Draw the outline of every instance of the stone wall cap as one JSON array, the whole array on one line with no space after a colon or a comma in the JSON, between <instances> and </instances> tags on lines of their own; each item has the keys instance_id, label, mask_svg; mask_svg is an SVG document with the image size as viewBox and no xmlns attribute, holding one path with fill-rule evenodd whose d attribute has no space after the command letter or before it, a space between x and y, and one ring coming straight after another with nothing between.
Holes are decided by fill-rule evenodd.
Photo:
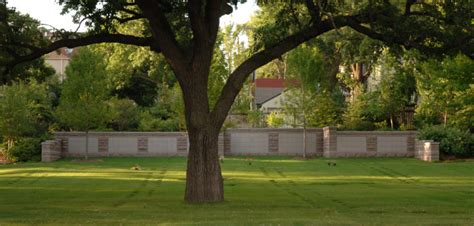
<instances>
[{"instance_id":1,"label":"stone wall cap","mask_svg":"<svg viewBox=\"0 0 474 226\"><path fill-rule=\"evenodd\" d=\"M383 135L396 135L411 134L415 134L418 132L416 131L351 131L346 130L342 131L338 130L337 133L340 134L366 134Z\"/></svg>"},{"instance_id":2,"label":"stone wall cap","mask_svg":"<svg viewBox=\"0 0 474 226\"><path fill-rule=\"evenodd\" d=\"M233 129L228 129L225 131L226 133L239 132L302 132L303 130L303 128L231 128ZM321 131L321 133L323 129L321 128L307 128L306 130L309 132L316 132Z\"/></svg>"},{"instance_id":3,"label":"stone wall cap","mask_svg":"<svg viewBox=\"0 0 474 226\"><path fill-rule=\"evenodd\" d=\"M56 140L48 140L41 142L41 144L49 144L56 143Z\"/></svg>"},{"instance_id":4,"label":"stone wall cap","mask_svg":"<svg viewBox=\"0 0 474 226\"><path fill-rule=\"evenodd\" d=\"M95 131L91 131L88 135L95 136L161 136L165 135L172 136L186 136L188 132L152 132L130 131ZM59 131L52 133L56 136L83 136L87 133L86 132L78 131L66 132L68 131Z\"/></svg>"}]
</instances>

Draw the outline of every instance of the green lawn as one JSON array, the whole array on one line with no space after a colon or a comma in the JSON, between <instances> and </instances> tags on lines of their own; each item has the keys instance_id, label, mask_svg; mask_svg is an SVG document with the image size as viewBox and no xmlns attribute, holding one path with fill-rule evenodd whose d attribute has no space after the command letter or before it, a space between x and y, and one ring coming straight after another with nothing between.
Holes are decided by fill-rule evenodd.
<instances>
[{"instance_id":1,"label":"green lawn","mask_svg":"<svg viewBox=\"0 0 474 226\"><path fill-rule=\"evenodd\" d=\"M50 163L31 163L11 165L0 165L0 225L17 224L55 224L59 225L80 224L127 224L179 224L258 225L359 224L419 225L425 224L474 225L474 162L428 163L413 159L395 158L343 159L332 160L338 165L329 167L325 158L303 161L287 158L257 158L250 163L243 158L226 158L222 165L225 182L226 202L217 204L189 205L183 203L185 168L185 159L176 157L164 158L105 158L103 162L93 163L77 163L67 160ZM141 166L141 171L130 170L135 163Z\"/></svg>"}]
</instances>

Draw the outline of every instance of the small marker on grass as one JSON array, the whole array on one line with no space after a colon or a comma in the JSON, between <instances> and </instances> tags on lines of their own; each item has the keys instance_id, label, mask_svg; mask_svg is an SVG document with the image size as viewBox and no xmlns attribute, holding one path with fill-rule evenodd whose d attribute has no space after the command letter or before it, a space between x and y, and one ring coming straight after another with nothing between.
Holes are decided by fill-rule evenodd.
<instances>
[{"instance_id":1,"label":"small marker on grass","mask_svg":"<svg viewBox=\"0 0 474 226\"><path fill-rule=\"evenodd\" d=\"M141 168L138 164L136 164L130 169L138 171L142 169Z\"/></svg>"}]
</instances>

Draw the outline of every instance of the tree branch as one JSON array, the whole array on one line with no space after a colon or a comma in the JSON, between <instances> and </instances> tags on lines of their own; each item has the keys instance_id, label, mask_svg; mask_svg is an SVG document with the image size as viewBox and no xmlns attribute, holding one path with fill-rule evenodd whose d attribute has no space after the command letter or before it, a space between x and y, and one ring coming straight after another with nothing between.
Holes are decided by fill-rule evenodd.
<instances>
[{"instance_id":1,"label":"tree branch","mask_svg":"<svg viewBox=\"0 0 474 226\"><path fill-rule=\"evenodd\" d=\"M411 13L411 6L416 3L417 0L407 0L405 5L405 9L404 14L405 16L409 16Z\"/></svg>"},{"instance_id":2,"label":"tree branch","mask_svg":"<svg viewBox=\"0 0 474 226\"><path fill-rule=\"evenodd\" d=\"M358 32L368 36L369 37L386 43L393 44L397 44L403 46L408 49L417 49L427 53L438 54L444 54L448 51L457 50L462 50L463 45L469 43L472 39L472 37L459 37L456 43L450 43L445 45L441 47L431 47L420 44L416 42L401 38L391 35L386 35L378 33L374 31L369 28L362 25L358 21L350 18L347 22L347 25ZM472 58L472 55L468 55L468 56Z\"/></svg>"},{"instance_id":3,"label":"tree branch","mask_svg":"<svg viewBox=\"0 0 474 226\"><path fill-rule=\"evenodd\" d=\"M42 56L48 53L63 47L71 48L88 45L107 42L112 43L117 43L151 47L155 52L160 52L159 47L155 44L153 39L149 37L146 38L120 34L99 34L75 39L64 39L53 42L49 46L42 48L37 49L30 54L19 57L7 64L7 68L11 69L16 65L25 62L33 60Z\"/></svg>"},{"instance_id":4,"label":"tree branch","mask_svg":"<svg viewBox=\"0 0 474 226\"><path fill-rule=\"evenodd\" d=\"M312 26L285 38L273 45L255 54L246 60L232 72L228 79L214 108L211 113L211 118L214 120L215 126L221 125L224 121L226 117L226 113L230 110L234 100L238 94L247 78L253 71L301 44L330 30L334 29L330 21L326 20L321 22L318 26ZM345 18L341 17L336 17L335 22L339 27L344 25Z\"/></svg>"},{"instance_id":5,"label":"tree branch","mask_svg":"<svg viewBox=\"0 0 474 226\"><path fill-rule=\"evenodd\" d=\"M142 19L145 17L141 16L132 16L124 18L120 18L115 16L112 18L116 20L120 23L124 23L135 20Z\"/></svg>"},{"instance_id":6,"label":"tree branch","mask_svg":"<svg viewBox=\"0 0 474 226\"><path fill-rule=\"evenodd\" d=\"M25 48L30 50L31 51L38 51L40 48L37 47L29 44L14 42L10 42L12 43L0 43L0 47L4 47L9 45L11 46L15 46Z\"/></svg>"},{"instance_id":7,"label":"tree branch","mask_svg":"<svg viewBox=\"0 0 474 226\"><path fill-rule=\"evenodd\" d=\"M175 72L178 81L183 82L185 78L184 75L189 74L186 70L187 66L190 62L189 57L185 55L183 51L180 47L175 37L175 35L169 24L167 19L160 5L159 1L139 0L135 0L136 4L139 6L142 11L144 16L148 19L152 33L154 37L158 42L159 47L167 60Z\"/></svg>"},{"instance_id":8,"label":"tree branch","mask_svg":"<svg viewBox=\"0 0 474 226\"><path fill-rule=\"evenodd\" d=\"M321 0L317 0L318 2L318 4L316 6L313 1L314 0L305 0L305 3L308 10L314 23L317 24L319 23L321 19L320 12L320 5L319 1Z\"/></svg>"}]
</instances>

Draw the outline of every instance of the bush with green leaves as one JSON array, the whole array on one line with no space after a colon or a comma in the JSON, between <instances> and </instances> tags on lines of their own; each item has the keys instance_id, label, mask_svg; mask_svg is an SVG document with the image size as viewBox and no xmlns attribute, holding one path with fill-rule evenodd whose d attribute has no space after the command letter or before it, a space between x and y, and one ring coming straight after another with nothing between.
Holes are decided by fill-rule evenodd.
<instances>
[{"instance_id":1,"label":"bush with green leaves","mask_svg":"<svg viewBox=\"0 0 474 226\"><path fill-rule=\"evenodd\" d=\"M455 128L445 127L441 125L434 125L436 126L427 127L419 131L417 138L420 140L433 140L440 143L440 149L441 157L455 156L456 157L474 157L474 147L473 149L474 141L474 135L468 132L464 132L460 130Z\"/></svg>"},{"instance_id":2,"label":"bush with green leaves","mask_svg":"<svg viewBox=\"0 0 474 226\"><path fill-rule=\"evenodd\" d=\"M264 114L261 110L257 109L253 110L248 111L247 118L248 123L253 127L254 127L258 128L263 127L264 118Z\"/></svg>"},{"instance_id":3,"label":"bush with green leaves","mask_svg":"<svg viewBox=\"0 0 474 226\"><path fill-rule=\"evenodd\" d=\"M119 131L135 130L138 128L140 120L140 111L136 103L132 100L127 98L125 99L121 99L114 97L107 101L109 109L109 118L107 124L108 127L114 130Z\"/></svg>"},{"instance_id":4,"label":"bush with green leaves","mask_svg":"<svg viewBox=\"0 0 474 226\"><path fill-rule=\"evenodd\" d=\"M149 109L141 113L140 118L139 127L138 127L140 131L178 131L180 130L179 121L177 118L173 117L162 118L155 115L156 112L154 112Z\"/></svg>"},{"instance_id":5,"label":"bush with green leaves","mask_svg":"<svg viewBox=\"0 0 474 226\"><path fill-rule=\"evenodd\" d=\"M266 121L268 126L273 128L277 128L281 127L285 125L285 121L284 116L283 114L279 112L273 111L267 116L267 120Z\"/></svg>"},{"instance_id":6,"label":"bush with green leaves","mask_svg":"<svg viewBox=\"0 0 474 226\"><path fill-rule=\"evenodd\" d=\"M420 69L417 74L417 88L421 101L416 111L415 120L419 126L442 123L447 126L451 126L461 129L465 129L474 128L474 108L472 103L474 102L474 78L473 74L474 68L474 61L468 57L462 55L458 55L454 57L447 57L440 61L439 59L431 59L420 64Z\"/></svg>"},{"instance_id":7,"label":"bush with green leaves","mask_svg":"<svg viewBox=\"0 0 474 226\"><path fill-rule=\"evenodd\" d=\"M40 138L32 138L28 137L30 138L23 138L16 142L14 146L8 150L6 151L6 155L9 160L15 162L36 161L40 161L41 159L41 145L42 139Z\"/></svg>"},{"instance_id":8,"label":"bush with green leaves","mask_svg":"<svg viewBox=\"0 0 474 226\"><path fill-rule=\"evenodd\" d=\"M4 142L6 143L6 149L10 149L21 139L25 137L38 137L43 135L48 132L48 128L53 120L51 106L51 102L46 85L34 81L30 81L26 82L13 83L10 85L5 85L0 87L0 132Z\"/></svg>"}]
</instances>

